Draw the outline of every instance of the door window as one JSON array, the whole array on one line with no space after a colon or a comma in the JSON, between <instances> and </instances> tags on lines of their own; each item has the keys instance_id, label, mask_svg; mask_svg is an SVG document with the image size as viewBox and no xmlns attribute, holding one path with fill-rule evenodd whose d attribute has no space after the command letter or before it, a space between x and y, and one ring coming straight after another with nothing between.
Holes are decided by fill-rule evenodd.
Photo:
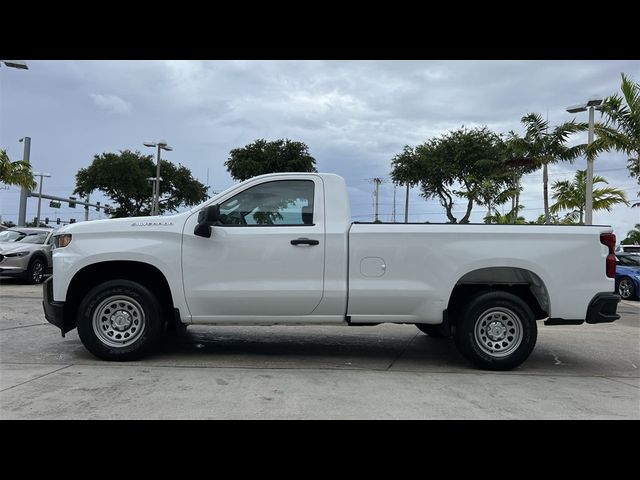
<instances>
[{"instance_id":1,"label":"door window","mask_svg":"<svg viewBox=\"0 0 640 480\"><path fill-rule=\"evenodd\" d=\"M284 226L313 225L313 212L314 182L309 180L282 180L259 184L244 191L227 200L220 205L220 220L225 225L258 226Z\"/></svg>"}]
</instances>

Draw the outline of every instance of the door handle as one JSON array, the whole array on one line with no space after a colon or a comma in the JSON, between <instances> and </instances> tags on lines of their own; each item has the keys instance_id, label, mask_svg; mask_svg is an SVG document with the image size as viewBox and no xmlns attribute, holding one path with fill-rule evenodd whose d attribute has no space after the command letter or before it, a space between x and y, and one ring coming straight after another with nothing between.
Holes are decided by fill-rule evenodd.
<instances>
[{"instance_id":1,"label":"door handle","mask_svg":"<svg viewBox=\"0 0 640 480\"><path fill-rule=\"evenodd\" d=\"M290 241L291 245L311 245L309 246L319 245L320 242L318 240L314 240L306 238L300 238L296 239Z\"/></svg>"}]
</instances>

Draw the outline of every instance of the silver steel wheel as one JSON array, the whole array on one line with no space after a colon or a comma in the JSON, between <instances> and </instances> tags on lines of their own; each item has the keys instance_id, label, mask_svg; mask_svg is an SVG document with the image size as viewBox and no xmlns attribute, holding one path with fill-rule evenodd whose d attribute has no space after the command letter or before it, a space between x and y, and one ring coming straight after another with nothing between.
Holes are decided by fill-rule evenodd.
<instances>
[{"instance_id":1,"label":"silver steel wheel","mask_svg":"<svg viewBox=\"0 0 640 480\"><path fill-rule=\"evenodd\" d=\"M485 311L477 319L474 330L475 340L477 344L484 353L496 358L503 358L513 353L520 345L522 341L524 328L521 320L516 313L509 309L502 307L496 307Z\"/></svg>"},{"instance_id":2,"label":"silver steel wheel","mask_svg":"<svg viewBox=\"0 0 640 480\"><path fill-rule=\"evenodd\" d=\"M618 292L623 299L630 299L633 293L633 284L631 280L627 278L623 278L619 283Z\"/></svg>"},{"instance_id":3,"label":"silver steel wheel","mask_svg":"<svg viewBox=\"0 0 640 480\"><path fill-rule=\"evenodd\" d=\"M33 263L31 275L33 283L41 283L42 280L44 275L44 266L42 262L38 260Z\"/></svg>"},{"instance_id":4,"label":"silver steel wheel","mask_svg":"<svg viewBox=\"0 0 640 480\"><path fill-rule=\"evenodd\" d=\"M94 311L92 322L94 332L99 340L104 344L110 347L119 348L127 347L135 342L145 330L146 323L143 309L138 302L127 296L120 295L109 297L100 303Z\"/></svg>"}]
</instances>

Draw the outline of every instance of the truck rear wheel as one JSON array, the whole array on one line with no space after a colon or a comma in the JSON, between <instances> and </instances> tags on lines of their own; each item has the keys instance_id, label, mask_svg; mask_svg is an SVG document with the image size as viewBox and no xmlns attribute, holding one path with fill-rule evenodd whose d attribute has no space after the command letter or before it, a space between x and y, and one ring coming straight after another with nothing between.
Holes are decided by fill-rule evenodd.
<instances>
[{"instance_id":1,"label":"truck rear wheel","mask_svg":"<svg viewBox=\"0 0 640 480\"><path fill-rule=\"evenodd\" d=\"M90 352L101 359L108 360L124 361L138 359L149 353L158 342L162 329L162 312L159 304L154 295L144 286L136 282L120 279L105 282L95 287L87 294L79 305L77 321L78 331L81 341Z\"/></svg>"},{"instance_id":2,"label":"truck rear wheel","mask_svg":"<svg viewBox=\"0 0 640 480\"><path fill-rule=\"evenodd\" d=\"M522 299L508 292L493 291L480 294L472 298L466 306L458 321L454 337L457 347L464 356L478 367L490 370L508 370L516 367L525 361L531 353L537 340L537 326L534 314L530 308Z\"/></svg>"}]
</instances>

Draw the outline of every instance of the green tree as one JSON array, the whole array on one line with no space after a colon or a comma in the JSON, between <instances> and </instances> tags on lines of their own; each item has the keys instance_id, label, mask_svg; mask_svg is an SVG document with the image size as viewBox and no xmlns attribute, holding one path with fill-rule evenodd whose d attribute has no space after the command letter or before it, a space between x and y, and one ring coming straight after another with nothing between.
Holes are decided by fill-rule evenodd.
<instances>
[{"instance_id":1,"label":"green tree","mask_svg":"<svg viewBox=\"0 0 640 480\"><path fill-rule=\"evenodd\" d=\"M414 149L408 145L404 147L403 152L393 157L391 163L391 177L394 184L399 185L404 185L406 188L406 205L408 205L409 188L413 187L419 184L420 180L420 163Z\"/></svg>"},{"instance_id":2,"label":"green tree","mask_svg":"<svg viewBox=\"0 0 640 480\"><path fill-rule=\"evenodd\" d=\"M284 139L269 142L263 139L259 139L244 147L231 150L230 155L225 165L232 178L241 181L263 174L279 172L316 172L316 161L309 153L307 145L301 142Z\"/></svg>"},{"instance_id":3,"label":"green tree","mask_svg":"<svg viewBox=\"0 0 640 480\"><path fill-rule=\"evenodd\" d=\"M570 210L569 215L579 220L579 224L583 224L583 219L586 202L585 196L586 188L586 170L578 170L573 180L556 181L553 185L553 198L557 201L550 207L550 212L555 214L563 210ZM594 188L598 184L604 184L608 185L608 181L604 178L596 175L593 179L593 211L605 210L611 211L612 207L618 204L622 204L629 205L623 190L611 186L607 186L600 188Z\"/></svg>"},{"instance_id":4,"label":"green tree","mask_svg":"<svg viewBox=\"0 0 640 480\"><path fill-rule=\"evenodd\" d=\"M493 215L487 215L484 220L488 224L523 224L527 223L525 218L519 215L519 211L525 207L522 205L520 205L517 210L514 209L505 214L502 214L496 210Z\"/></svg>"},{"instance_id":5,"label":"green tree","mask_svg":"<svg viewBox=\"0 0 640 480\"><path fill-rule=\"evenodd\" d=\"M640 182L640 84L633 81L623 73L621 88L622 96L615 94L605 99L601 107L601 112L605 120L603 124L597 124L595 129L598 136L597 141L592 145L590 154L594 155L600 150L608 150L615 149L629 156L627 164L630 174ZM639 201L632 206L640 206Z\"/></svg>"},{"instance_id":6,"label":"green tree","mask_svg":"<svg viewBox=\"0 0 640 480\"><path fill-rule=\"evenodd\" d=\"M626 238L620 242L621 244L628 245L639 245L640 243L640 224L635 224L634 229L629 231L627 234Z\"/></svg>"},{"instance_id":7,"label":"green tree","mask_svg":"<svg viewBox=\"0 0 640 480\"><path fill-rule=\"evenodd\" d=\"M84 197L96 190L103 192L116 205L111 211L113 217L124 217L149 215L153 201L151 183L148 178L155 177L156 169L152 155L144 155L137 151L124 150L117 153L105 153L95 156L90 166L79 170L76 175L76 188L74 193ZM177 166L170 162L161 159L160 206L160 213L177 211L179 207L195 205L207 199L207 187L193 178L189 169L181 165Z\"/></svg>"},{"instance_id":8,"label":"green tree","mask_svg":"<svg viewBox=\"0 0 640 480\"><path fill-rule=\"evenodd\" d=\"M450 223L455 223L459 221L453 214L456 196L466 200L466 211L458 223L468 223L474 202L482 201L483 182L489 179L496 179L498 174L503 169L506 152L506 146L500 137L486 127L470 129L464 127L417 146L414 151L417 159L422 196L426 198L437 198L443 207Z\"/></svg>"},{"instance_id":9,"label":"green tree","mask_svg":"<svg viewBox=\"0 0 640 480\"><path fill-rule=\"evenodd\" d=\"M548 191L548 165L560 161L572 161L585 151L585 144L569 147L565 144L572 133L586 130L589 126L585 123L567 122L555 127L550 133L548 121L544 120L540 114L531 113L522 117L520 121L524 124L526 132L522 142L522 147L526 153L527 157L537 162L538 166L543 168L543 192L545 223L549 223L550 213Z\"/></svg>"},{"instance_id":10,"label":"green tree","mask_svg":"<svg viewBox=\"0 0 640 480\"><path fill-rule=\"evenodd\" d=\"M0 150L0 182L10 185L19 186L31 190L36 187L36 183L33 177L31 166L28 162L21 160L12 162L9 158L6 150Z\"/></svg>"}]
</instances>

